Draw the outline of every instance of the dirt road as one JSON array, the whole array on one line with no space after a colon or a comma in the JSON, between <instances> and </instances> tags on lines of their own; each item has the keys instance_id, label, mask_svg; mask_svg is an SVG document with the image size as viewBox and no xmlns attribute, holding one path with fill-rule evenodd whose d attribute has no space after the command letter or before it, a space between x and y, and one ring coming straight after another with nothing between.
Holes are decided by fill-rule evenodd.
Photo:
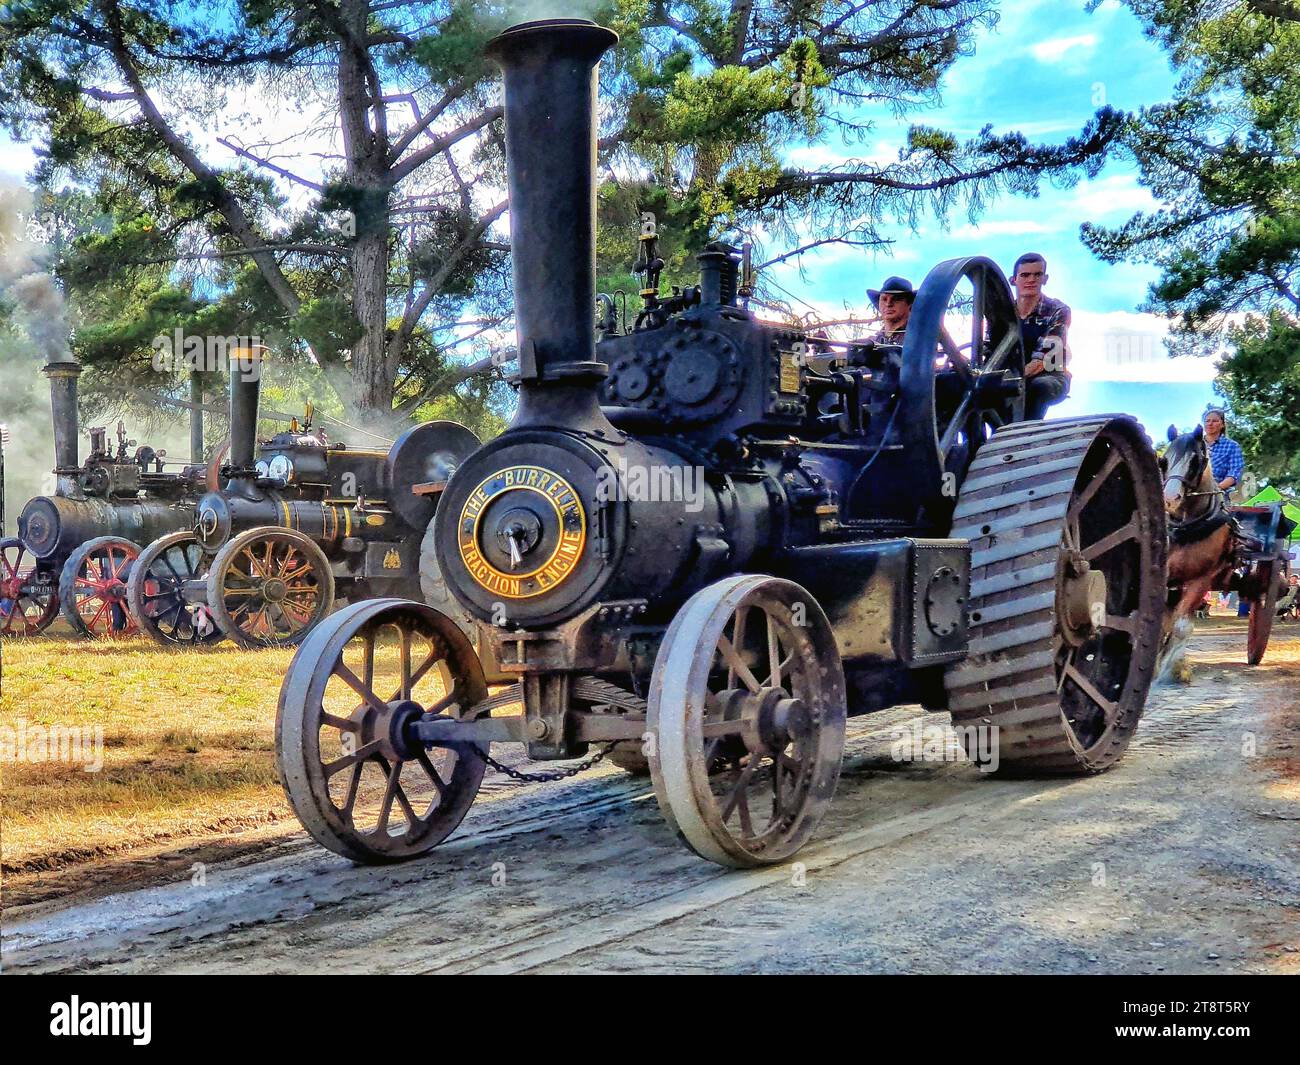
<instances>
[{"instance_id":1,"label":"dirt road","mask_svg":"<svg viewBox=\"0 0 1300 1065\"><path fill-rule=\"evenodd\" d=\"M428 859L392 868L357 868L300 838L164 883L81 902L31 906L8 912L1 942L4 972L469 972L473 971L1231 972L1300 973L1300 640L1279 633L1264 667L1244 668L1242 633L1199 634L1192 644L1193 682L1157 691L1126 761L1103 777L1065 782L999 780L961 761L900 763L891 754L901 726L944 722L912 706L850 722L849 753L834 806L798 865L755 872L727 872L695 858L668 835L648 784L604 768L564 784L492 787L456 835Z\"/></svg>"}]
</instances>

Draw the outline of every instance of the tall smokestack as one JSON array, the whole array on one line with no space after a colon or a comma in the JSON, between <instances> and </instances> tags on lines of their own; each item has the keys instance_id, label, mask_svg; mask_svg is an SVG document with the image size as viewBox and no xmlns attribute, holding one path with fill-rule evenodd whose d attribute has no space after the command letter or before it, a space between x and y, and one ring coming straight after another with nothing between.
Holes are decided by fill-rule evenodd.
<instances>
[{"instance_id":1,"label":"tall smokestack","mask_svg":"<svg viewBox=\"0 0 1300 1065\"><path fill-rule=\"evenodd\" d=\"M230 374L230 440L229 463L236 470L250 470L254 464L260 392L260 381L266 349L261 344L233 349L231 353Z\"/></svg>"},{"instance_id":2,"label":"tall smokestack","mask_svg":"<svg viewBox=\"0 0 1300 1065\"><path fill-rule=\"evenodd\" d=\"M618 40L616 33L583 19L550 19L517 25L496 36L487 47L487 55L502 67L514 290L521 388L519 422L543 416L542 403L533 404L537 388L557 386L576 403L587 405L574 386L590 393L591 403L584 413L599 415L596 385L606 370L595 358L594 334L596 201L595 192L597 66L602 55ZM570 407L556 392L545 403L556 421L555 406Z\"/></svg>"},{"instance_id":3,"label":"tall smokestack","mask_svg":"<svg viewBox=\"0 0 1300 1065\"><path fill-rule=\"evenodd\" d=\"M42 370L50 384L52 422L54 431L56 474L75 470L79 467L78 448L79 420L77 402L77 380L83 371L81 365L69 355L62 359L46 363Z\"/></svg>"}]
</instances>

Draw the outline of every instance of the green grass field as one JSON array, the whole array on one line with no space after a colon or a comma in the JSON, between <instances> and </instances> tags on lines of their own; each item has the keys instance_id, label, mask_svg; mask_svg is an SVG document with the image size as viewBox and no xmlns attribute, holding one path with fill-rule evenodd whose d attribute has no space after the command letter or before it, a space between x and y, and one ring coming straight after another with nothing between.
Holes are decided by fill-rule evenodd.
<instances>
[{"instance_id":1,"label":"green grass field","mask_svg":"<svg viewBox=\"0 0 1300 1065\"><path fill-rule=\"evenodd\" d=\"M292 651L247 652L225 645L210 651L165 650L142 637L98 643L56 636L3 642L3 685L0 701L0 735L18 749L6 755L0 787L3 815L0 855L6 877L44 871L153 844L169 844L282 820L296 825L278 784L274 761L274 723L279 686ZM50 750L41 743L48 727L102 730L102 769L94 772L68 760L46 760Z\"/></svg>"}]
</instances>

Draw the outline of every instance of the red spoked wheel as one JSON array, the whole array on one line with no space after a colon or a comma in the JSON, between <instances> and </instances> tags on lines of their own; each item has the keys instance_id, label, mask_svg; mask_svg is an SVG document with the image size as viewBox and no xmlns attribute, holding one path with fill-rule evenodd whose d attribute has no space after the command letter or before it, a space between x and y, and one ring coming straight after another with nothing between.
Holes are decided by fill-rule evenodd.
<instances>
[{"instance_id":1,"label":"red spoked wheel","mask_svg":"<svg viewBox=\"0 0 1300 1065\"><path fill-rule=\"evenodd\" d=\"M1276 559L1258 564L1257 581L1259 592L1250 604L1247 643L1247 663L1252 666L1260 664L1266 652L1276 612L1281 567Z\"/></svg>"},{"instance_id":2,"label":"red spoked wheel","mask_svg":"<svg viewBox=\"0 0 1300 1065\"><path fill-rule=\"evenodd\" d=\"M127 586L134 563L140 552L140 546L122 537L106 536L89 541L73 552L64 566L59 585L60 607L65 619L79 634L96 638L132 635L139 631L127 605Z\"/></svg>"},{"instance_id":3,"label":"red spoked wheel","mask_svg":"<svg viewBox=\"0 0 1300 1065\"><path fill-rule=\"evenodd\" d=\"M45 630L58 614L59 604L55 575L44 567L16 537L0 538L0 636L34 636Z\"/></svg>"}]
</instances>

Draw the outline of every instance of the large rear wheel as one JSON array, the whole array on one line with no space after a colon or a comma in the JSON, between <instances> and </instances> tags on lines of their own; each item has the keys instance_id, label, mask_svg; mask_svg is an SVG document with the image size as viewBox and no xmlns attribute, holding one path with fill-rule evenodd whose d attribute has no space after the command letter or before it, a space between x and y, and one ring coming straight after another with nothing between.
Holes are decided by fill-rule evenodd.
<instances>
[{"instance_id":1,"label":"large rear wheel","mask_svg":"<svg viewBox=\"0 0 1300 1065\"><path fill-rule=\"evenodd\" d=\"M65 564L60 578L59 593L60 608L66 620L79 635L99 638L132 635L137 631L136 623L130 615L126 599L126 590L133 566L141 548L132 541L117 536L105 536L90 540L74 551Z\"/></svg>"},{"instance_id":2,"label":"large rear wheel","mask_svg":"<svg viewBox=\"0 0 1300 1065\"><path fill-rule=\"evenodd\" d=\"M1102 771L1121 759L1137 727L1153 677L1160 643L1165 593L1166 535L1159 476L1152 450L1135 422L1128 418L1094 417L1014 426L997 432L979 453L960 492L951 535L972 541L969 658L948 668L945 679L954 724L965 729L966 744L996 742L1000 769L1037 773L1074 774ZM991 738L970 730L991 729Z\"/></svg>"},{"instance_id":3,"label":"large rear wheel","mask_svg":"<svg viewBox=\"0 0 1300 1065\"><path fill-rule=\"evenodd\" d=\"M240 646L250 649L297 646L314 626L329 614L334 602L334 580L327 557L314 541L294 529L253 528L231 539L214 557L207 579L208 606L222 631Z\"/></svg>"},{"instance_id":4,"label":"large rear wheel","mask_svg":"<svg viewBox=\"0 0 1300 1065\"><path fill-rule=\"evenodd\" d=\"M1278 560L1271 559L1258 564L1257 583L1260 590L1250 605L1247 644L1247 663L1252 666L1260 664L1264 659L1276 614L1276 608L1282 569Z\"/></svg>"}]
</instances>

